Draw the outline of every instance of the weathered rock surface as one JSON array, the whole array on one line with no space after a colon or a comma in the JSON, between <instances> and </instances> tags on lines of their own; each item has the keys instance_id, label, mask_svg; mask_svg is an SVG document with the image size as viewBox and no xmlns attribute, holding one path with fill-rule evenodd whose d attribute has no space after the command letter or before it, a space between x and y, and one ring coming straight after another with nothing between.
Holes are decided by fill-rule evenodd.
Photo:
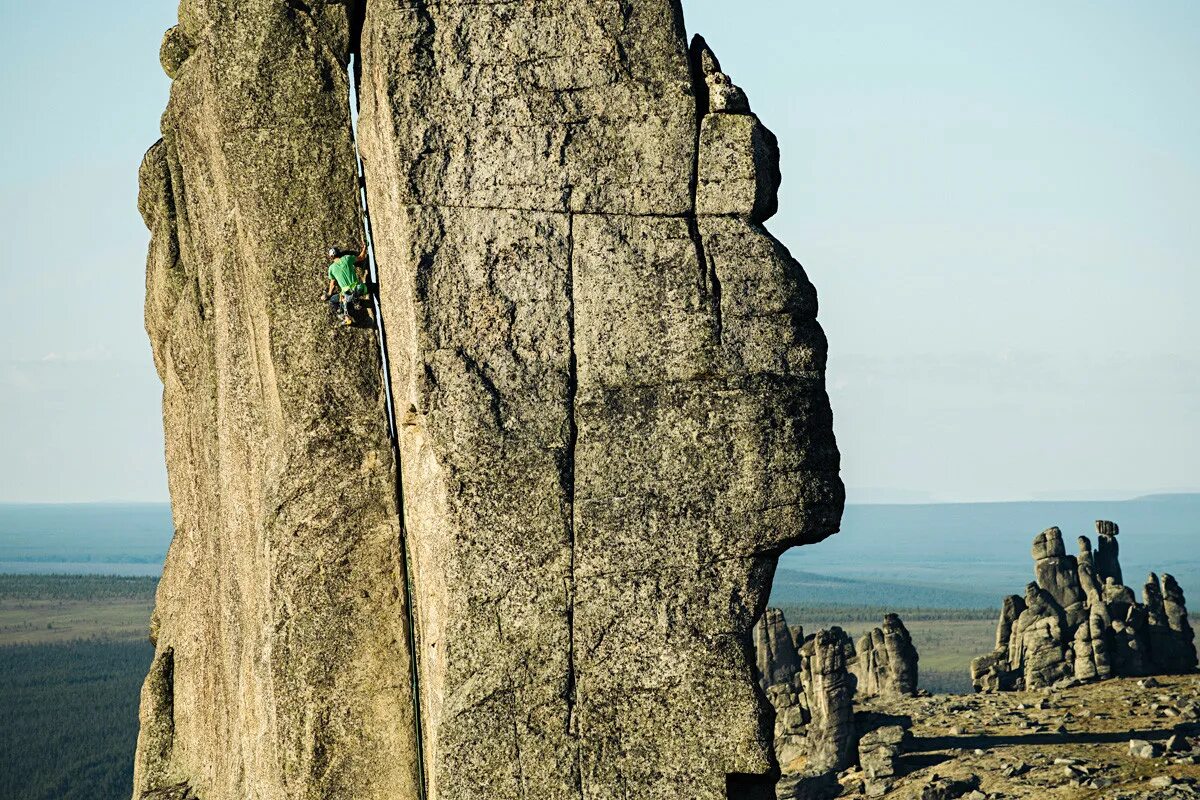
<instances>
[{"instance_id":1,"label":"weathered rock surface","mask_svg":"<svg viewBox=\"0 0 1200 800\"><path fill-rule=\"evenodd\" d=\"M856 693L859 697L913 695L918 690L919 670L919 656L908 631L897 614L887 614L882 627L874 629L859 639L855 656L850 660L849 669L856 679Z\"/></svg>"},{"instance_id":2,"label":"weathered rock surface","mask_svg":"<svg viewBox=\"0 0 1200 800\"><path fill-rule=\"evenodd\" d=\"M903 752L908 733L903 725L885 725L863 734L859 739L858 746L859 764L867 778L893 777L897 770L897 760Z\"/></svg>"},{"instance_id":3,"label":"weathered rock surface","mask_svg":"<svg viewBox=\"0 0 1200 800\"><path fill-rule=\"evenodd\" d=\"M764 691L778 684L790 685L800 666L800 660L792 633L781 610L774 608L767 608L761 620L754 626L752 634L755 650L757 671L760 685Z\"/></svg>"},{"instance_id":4,"label":"weathered rock surface","mask_svg":"<svg viewBox=\"0 0 1200 800\"><path fill-rule=\"evenodd\" d=\"M847 648L852 646L849 637L839 628L835 627L828 630L822 630L807 640L801 648L801 675L810 714L807 736L805 771L814 774L840 770L854 762L857 738L853 711L854 683L847 669Z\"/></svg>"},{"instance_id":5,"label":"weathered rock surface","mask_svg":"<svg viewBox=\"0 0 1200 800\"><path fill-rule=\"evenodd\" d=\"M1044 687L1068 680L1103 680L1111 677L1186 672L1196 669L1196 654L1182 590L1172 577L1151 575L1144 588L1142 604L1137 602L1131 589L1120 584L1116 523L1097 521L1100 549L1094 554L1088 537L1079 537L1079 558L1066 556L1060 529L1051 527L1034 538L1033 551L1037 581L1028 585L1025 597L1006 597L998 625L995 651L972 660L971 673L976 691L993 691Z\"/></svg>"},{"instance_id":6,"label":"weathered rock surface","mask_svg":"<svg viewBox=\"0 0 1200 800\"><path fill-rule=\"evenodd\" d=\"M416 797L422 779L431 798L606 797L748 797L768 790L776 771L768 714L747 655L779 552L835 532L844 500L824 378L825 342L804 270L760 224L776 210L777 145L701 40L688 49L679 5L663 0L599 6L574 0L488 4L185 2L161 49L164 69L175 79L160 141L144 161L140 207L151 231L146 320L161 378L176 535L158 595L156 661L144 693L135 796L185 789L204 799ZM369 331L329 329L313 298L322 285L324 248L361 239L346 63L358 49L360 126L402 470L392 454L377 341ZM837 654L815 653L817 681L829 681Z\"/></svg>"},{"instance_id":7,"label":"weathered rock surface","mask_svg":"<svg viewBox=\"0 0 1200 800\"><path fill-rule=\"evenodd\" d=\"M837 796L837 776L843 769L856 766L867 779L867 791L870 796L882 795L890 786L899 760L909 741L910 717L873 710L855 711L856 702L882 699L877 691L872 697L859 694L865 681L851 672L851 667L860 661L852 639L838 626L804 638L798 649L800 668L793 673L773 667L771 662L772 632L787 628L782 612L770 609L755 629L759 677L789 675L784 681L771 684L765 691L776 711L775 745L783 775L776 790L779 800L812 800ZM899 619L889 614L883 628L874 629L881 643L869 645L884 655L907 661L906 651L912 648L911 640ZM902 687L911 676L912 691L885 691L886 697L905 698L914 695L916 652L911 650L912 673L899 676L893 669L877 673L875 678Z\"/></svg>"},{"instance_id":8,"label":"weathered rock surface","mask_svg":"<svg viewBox=\"0 0 1200 800\"><path fill-rule=\"evenodd\" d=\"M163 62L174 81L159 140L141 166L139 207L152 234L147 270L146 325L162 382L167 462L176 531L160 582L153 624L158 649L143 691L134 795L165 797L191 793L202 798L378 798L416 795L414 732L396 486L376 339L369 331L331 330L315 299L321 287L321 255L330 242L356 243L361 237L346 69L352 30L345 5L314 1L308 14L282 3L254 0L233 6L184 0L179 25L164 37Z\"/></svg>"}]
</instances>

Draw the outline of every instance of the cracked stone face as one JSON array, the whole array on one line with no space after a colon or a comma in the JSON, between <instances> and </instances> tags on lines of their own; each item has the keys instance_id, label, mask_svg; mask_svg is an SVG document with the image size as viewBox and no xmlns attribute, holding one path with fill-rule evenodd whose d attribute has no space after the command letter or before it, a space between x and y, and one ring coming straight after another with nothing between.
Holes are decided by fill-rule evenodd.
<instances>
[{"instance_id":1,"label":"cracked stone face","mask_svg":"<svg viewBox=\"0 0 1200 800\"><path fill-rule=\"evenodd\" d=\"M153 233L146 321L163 378L172 492L179 528L156 612L160 653L172 647L173 701L145 702L139 790L189 790L201 797L416 797L418 746L429 798L658 798L764 797L776 776L769 708L755 683L750 629L763 610L779 552L821 539L837 530L843 499L824 377L826 347L813 290L798 262L761 226L778 205L776 142L700 40L689 51L680 8L667 0L393 4L367 0L360 19L340 3L283 4L252 0L233 13L214 3L185 2L162 59L175 81L161 142L143 169L143 210ZM331 331L317 303L324 247L359 237L345 62L352 42L360 48L359 123L397 428L399 471L389 445L375 340L368 331ZM418 643L416 696L408 679L407 574Z\"/></svg>"}]
</instances>

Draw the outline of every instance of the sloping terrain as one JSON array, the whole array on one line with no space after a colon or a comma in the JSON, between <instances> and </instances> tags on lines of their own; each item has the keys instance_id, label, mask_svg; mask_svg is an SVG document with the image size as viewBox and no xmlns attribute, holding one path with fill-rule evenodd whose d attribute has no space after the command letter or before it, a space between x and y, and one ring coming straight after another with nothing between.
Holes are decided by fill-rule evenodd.
<instances>
[{"instance_id":1,"label":"sloping terrain","mask_svg":"<svg viewBox=\"0 0 1200 800\"><path fill-rule=\"evenodd\" d=\"M870 780L857 768L841 776L845 794L865 793L897 799L939 797L932 793L940 783L979 781L976 789L940 797L971 796L975 797L1080 800L1087 798L1147 798L1194 797L1200 794L1200 675L1136 679L1117 679L1068 689L867 701L863 708L912 715L913 743L901 761L902 774L889 786L879 779ZM1175 752L1165 750L1174 735L1173 746L1186 748Z\"/></svg>"}]
</instances>

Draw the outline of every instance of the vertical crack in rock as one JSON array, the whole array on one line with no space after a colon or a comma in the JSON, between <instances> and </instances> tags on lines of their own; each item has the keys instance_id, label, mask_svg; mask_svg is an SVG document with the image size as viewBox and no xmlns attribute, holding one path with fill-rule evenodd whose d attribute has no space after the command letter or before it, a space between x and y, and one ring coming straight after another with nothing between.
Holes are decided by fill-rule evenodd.
<instances>
[{"instance_id":1,"label":"vertical crack in rock","mask_svg":"<svg viewBox=\"0 0 1200 800\"><path fill-rule=\"evenodd\" d=\"M425 800L427 793L425 773L424 738L421 708L420 654L415 595L410 567L411 557L405 521L403 469L397 426L397 420L388 351L386 328L379 299L379 272L376 257L367 186L366 167L358 142L359 86L361 79L361 41L365 12L365 1L359 0L351 10L350 52L352 65L348 75L350 88L351 132L358 172L359 198L369 253L369 271L375 290L372 297L374 316L377 328L389 435L395 470L396 505L398 512L399 542L402 564L401 584L407 616L408 647L411 654L410 663L418 800Z\"/></svg>"},{"instance_id":2,"label":"vertical crack in rock","mask_svg":"<svg viewBox=\"0 0 1200 800\"><path fill-rule=\"evenodd\" d=\"M717 346L721 344L723 339L721 297L721 287L714 263L708 259L699 226L697 214L697 196L699 180L702 124L710 109L710 97L703 70L703 55L708 49L704 38L696 34L688 48L688 61L690 78L696 102L694 146L692 157L692 168L689 187L690 207L687 216L689 234L696 252L699 269L699 283L701 298L709 299L714 317ZM682 8L678 3L674 3L679 24L682 30Z\"/></svg>"},{"instance_id":3,"label":"vertical crack in rock","mask_svg":"<svg viewBox=\"0 0 1200 800\"><path fill-rule=\"evenodd\" d=\"M567 333L569 352L566 394L568 434L564 467L565 497L568 513L567 524L569 555L567 582L566 616L568 642L566 702L567 708L566 720L567 734L573 741L572 754L574 777L580 797L584 797L578 741L581 735L576 717L577 685L575 611L576 589L576 519L575 506L577 426L576 409L578 382L575 342L574 233L574 214L567 212L566 274L565 286L568 292L567 307Z\"/></svg>"},{"instance_id":4,"label":"vertical crack in rock","mask_svg":"<svg viewBox=\"0 0 1200 800\"><path fill-rule=\"evenodd\" d=\"M702 43L692 58L677 0L597 4L580 0L470 4L367 0L359 144L371 169L371 199L404 466L406 520L413 561L429 794L439 800L541 798L675 798L682 785L697 800L722 800L764 793L776 774L765 700L750 678L750 628L764 608L777 555L791 545L818 541L837 530L843 496L824 376L826 342L816 318L816 295L799 264L759 225L774 211L778 174L773 139Z\"/></svg>"},{"instance_id":5,"label":"vertical crack in rock","mask_svg":"<svg viewBox=\"0 0 1200 800\"><path fill-rule=\"evenodd\" d=\"M705 47L692 59L677 0L409 3L252 0L232 6L183 0L180 25L163 40L163 67L175 78L162 143L143 168L144 213L153 230L146 318L163 383L168 456L178 531L159 592L159 649L174 647L177 745L163 771L207 800L309 796L339 800L426 796L440 800L610 800L635 795L642 800L738 800L761 793L777 773L764 697L752 679L749 631L765 606L778 553L836 532L844 498L824 377L826 345L804 269L760 225L774 210L778 176L773 139ZM325 247L353 241L368 223L386 332L333 329L313 305ZM349 98L363 103L353 141Z\"/></svg>"}]
</instances>

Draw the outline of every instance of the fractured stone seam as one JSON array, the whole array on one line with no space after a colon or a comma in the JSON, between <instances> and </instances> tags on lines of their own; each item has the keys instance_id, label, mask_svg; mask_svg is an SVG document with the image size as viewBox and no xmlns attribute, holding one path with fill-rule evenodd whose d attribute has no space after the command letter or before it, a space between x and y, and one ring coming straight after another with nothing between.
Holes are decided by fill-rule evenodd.
<instances>
[{"instance_id":1,"label":"fractured stone seam","mask_svg":"<svg viewBox=\"0 0 1200 800\"><path fill-rule=\"evenodd\" d=\"M401 578L406 614L408 639L416 753L418 800L426 800L427 790L421 706L421 694L417 624L406 526L403 481L403 471L388 354L386 333L379 296L379 272L375 255L364 162L359 151L356 114L351 121L350 137L354 145L360 201L370 259L368 270L376 286L373 302L379 347L389 440L393 455L396 499L400 535L399 547L402 560ZM352 65L349 69L350 90L354 95L354 108L359 109L358 85Z\"/></svg>"},{"instance_id":2,"label":"fractured stone seam","mask_svg":"<svg viewBox=\"0 0 1200 800\"><path fill-rule=\"evenodd\" d=\"M709 101L706 84L696 51L690 46L687 57L695 104L695 132L692 159L692 169L689 186L690 208L686 215L689 234L695 249L698 262L700 298L703 303L706 294L711 302L715 325L716 342L719 348L723 343L723 325L720 283L715 264L709 262L699 227L697 214L702 123L709 110Z\"/></svg>"},{"instance_id":3,"label":"fractured stone seam","mask_svg":"<svg viewBox=\"0 0 1200 800\"><path fill-rule=\"evenodd\" d=\"M581 797L584 797L581 766L580 736L576 728L577 677L576 673L574 608L576 592L575 565L576 556L575 523L576 450L578 435L578 426L575 410L578 385L575 339L575 313L573 213L567 212L567 271L565 285L567 293L567 327L569 352L566 402L568 438L565 462L562 466L563 477L567 482L566 500L568 508L567 528L568 532L569 560L567 581L566 614L568 640L567 683L565 691L566 712L566 734L576 740L574 751L574 781Z\"/></svg>"}]
</instances>

